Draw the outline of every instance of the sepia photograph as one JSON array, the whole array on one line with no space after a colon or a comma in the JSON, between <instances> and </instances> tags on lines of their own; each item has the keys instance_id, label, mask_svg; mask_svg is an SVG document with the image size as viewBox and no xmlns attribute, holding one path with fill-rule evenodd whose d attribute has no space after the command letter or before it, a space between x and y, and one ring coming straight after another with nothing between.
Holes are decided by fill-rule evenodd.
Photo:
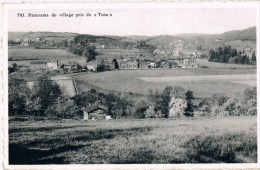
<instances>
[{"instance_id":1,"label":"sepia photograph","mask_svg":"<svg viewBox=\"0 0 260 170\"><path fill-rule=\"evenodd\" d=\"M259 27L259 3L251 2L197 4L193 3L164 3L118 3L63 4L41 3L9 4L5 6L6 25L4 33L6 38L6 52L4 56L7 64L8 98L7 113L2 114L6 117L6 159L8 165L90 165L107 165L152 164L157 165L228 164L242 163L257 165L258 160L257 133L257 59L259 55L257 48L257 34Z\"/></svg>"}]
</instances>

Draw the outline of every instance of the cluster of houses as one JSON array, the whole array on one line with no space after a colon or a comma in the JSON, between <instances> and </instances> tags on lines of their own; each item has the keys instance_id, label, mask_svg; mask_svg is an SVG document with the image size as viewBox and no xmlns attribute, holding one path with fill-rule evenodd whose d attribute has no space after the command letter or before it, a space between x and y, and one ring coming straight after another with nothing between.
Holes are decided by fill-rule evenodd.
<instances>
[{"instance_id":1,"label":"cluster of houses","mask_svg":"<svg viewBox=\"0 0 260 170\"><path fill-rule=\"evenodd\" d=\"M122 70L127 70L146 69L161 69L180 68L199 68L199 65L197 61L199 59L195 58L175 59L162 60L158 61L152 60L140 60L133 58L124 58L126 59L121 59L105 60L99 61L95 60L90 62L87 62L86 65L87 69L91 71L98 71L97 69L99 65L103 65L107 66L108 70L113 70L117 69Z\"/></svg>"},{"instance_id":2,"label":"cluster of houses","mask_svg":"<svg viewBox=\"0 0 260 170\"><path fill-rule=\"evenodd\" d=\"M250 61L252 58L253 54L255 51L253 48L247 47L243 49L237 48L237 52L240 52L245 55L249 57Z\"/></svg>"},{"instance_id":3,"label":"cluster of houses","mask_svg":"<svg viewBox=\"0 0 260 170\"><path fill-rule=\"evenodd\" d=\"M49 69L58 69L58 60L54 60L38 61L39 60L30 62L30 69L33 70Z\"/></svg>"},{"instance_id":4,"label":"cluster of houses","mask_svg":"<svg viewBox=\"0 0 260 170\"><path fill-rule=\"evenodd\" d=\"M30 62L30 69L33 70L54 69L62 68L65 69L73 71L76 70L81 69L78 71L85 71L86 69L90 71L95 71L93 72L99 71L98 68L101 65L106 66L107 70L113 70L117 69L122 70L153 69L160 69L181 68L199 68L199 65L197 61L198 60L197 58L175 59L162 60L158 61L152 60L140 60L133 58L126 58L124 59L102 60L93 60L89 62L86 63L86 65L82 66L79 63L75 61L71 61L65 64L59 65L58 60L50 60L38 61L40 60Z\"/></svg>"},{"instance_id":5,"label":"cluster of houses","mask_svg":"<svg viewBox=\"0 0 260 170\"><path fill-rule=\"evenodd\" d=\"M21 39L9 40L8 42L9 46L17 46L17 45L21 47L30 47L47 48L53 48L58 45L62 45L63 42L63 46L66 40L58 42L55 42L54 39L50 38L45 38L38 37L34 38L26 38L22 40Z\"/></svg>"},{"instance_id":6,"label":"cluster of houses","mask_svg":"<svg viewBox=\"0 0 260 170\"><path fill-rule=\"evenodd\" d=\"M165 45L160 49L155 49L153 52L154 55L168 55L176 57L178 57L182 55L184 51L184 42L181 40L176 40L171 42L167 45Z\"/></svg>"}]
</instances>

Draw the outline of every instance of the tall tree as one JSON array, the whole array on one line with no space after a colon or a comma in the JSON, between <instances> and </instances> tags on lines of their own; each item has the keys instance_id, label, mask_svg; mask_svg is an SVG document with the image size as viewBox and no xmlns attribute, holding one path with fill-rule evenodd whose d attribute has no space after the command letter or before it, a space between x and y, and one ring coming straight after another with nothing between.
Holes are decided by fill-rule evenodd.
<instances>
[{"instance_id":1,"label":"tall tree","mask_svg":"<svg viewBox=\"0 0 260 170\"><path fill-rule=\"evenodd\" d=\"M195 99L192 91L188 90L185 95L186 103L187 101L187 106L185 110L185 114L184 115L188 117L191 116L193 116L194 107L193 102L194 98Z\"/></svg>"},{"instance_id":2,"label":"tall tree","mask_svg":"<svg viewBox=\"0 0 260 170\"><path fill-rule=\"evenodd\" d=\"M86 58L87 62L92 61L90 60L95 60L96 58L96 53L95 49L97 49L93 46L90 46L88 45L83 48L83 52L82 55Z\"/></svg>"},{"instance_id":3,"label":"tall tree","mask_svg":"<svg viewBox=\"0 0 260 170\"><path fill-rule=\"evenodd\" d=\"M38 83L36 83L34 87L35 91L35 96L39 97L41 100L41 105L43 110L45 110L54 103L56 99L62 95L62 91L59 85L45 76L43 76L38 79Z\"/></svg>"},{"instance_id":4,"label":"tall tree","mask_svg":"<svg viewBox=\"0 0 260 170\"><path fill-rule=\"evenodd\" d=\"M254 62L256 62L256 57L255 50L252 55L251 61Z\"/></svg>"},{"instance_id":5,"label":"tall tree","mask_svg":"<svg viewBox=\"0 0 260 170\"><path fill-rule=\"evenodd\" d=\"M30 99L31 95L31 91L27 85L26 81L24 81L24 80L11 77L9 78L8 89L8 104L10 116L19 115L21 115L25 113L26 109L25 107L26 101Z\"/></svg>"}]
</instances>

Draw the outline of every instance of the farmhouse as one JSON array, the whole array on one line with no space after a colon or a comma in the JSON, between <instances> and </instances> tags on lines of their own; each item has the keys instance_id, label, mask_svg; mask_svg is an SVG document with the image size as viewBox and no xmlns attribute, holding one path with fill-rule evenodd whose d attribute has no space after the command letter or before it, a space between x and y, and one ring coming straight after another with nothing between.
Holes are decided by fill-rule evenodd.
<instances>
[{"instance_id":1,"label":"farmhouse","mask_svg":"<svg viewBox=\"0 0 260 170\"><path fill-rule=\"evenodd\" d=\"M179 66L181 66L181 68L198 68L199 66L196 59L183 59L185 60L180 60Z\"/></svg>"},{"instance_id":2,"label":"farmhouse","mask_svg":"<svg viewBox=\"0 0 260 170\"><path fill-rule=\"evenodd\" d=\"M151 62L148 64L148 68L156 68L156 63L155 62Z\"/></svg>"},{"instance_id":3,"label":"farmhouse","mask_svg":"<svg viewBox=\"0 0 260 170\"><path fill-rule=\"evenodd\" d=\"M97 65L98 65L96 60L92 60L94 61L87 62L86 65L87 69L90 71L97 71Z\"/></svg>"},{"instance_id":4,"label":"farmhouse","mask_svg":"<svg viewBox=\"0 0 260 170\"><path fill-rule=\"evenodd\" d=\"M90 119L91 120L100 120L111 119L111 116L107 115L108 111L106 107L99 105L101 106L91 106L88 108L83 110L83 119L86 120Z\"/></svg>"},{"instance_id":5,"label":"farmhouse","mask_svg":"<svg viewBox=\"0 0 260 170\"><path fill-rule=\"evenodd\" d=\"M145 60L141 60L139 63L139 68L142 69L148 69L149 68L149 64L152 62Z\"/></svg>"},{"instance_id":6,"label":"farmhouse","mask_svg":"<svg viewBox=\"0 0 260 170\"><path fill-rule=\"evenodd\" d=\"M160 64L160 68L169 68L169 63L165 61L162 61Z\"/></svg>"},{"instance_id":7,"label":"farmhouse","mask_svg":"<svg viewBox=\"0 0 260 170\"><path fill-rule=\"evenodd\" d=\"M175 59L169 59L167 63L169 65L169 69L170 68L182 67L179 65L183 62L181 60Z\"/></svg>"},{"instance_id":8,"label":"farmhouse","mask_svg":"<svg viewBox=\"0 0 260 170\"><path fill-rule=\"evenodd\" d=\"M138 67L138 61L137 63L136 59L118 59L117 63L118 62L119 69L137 69Z\"/></svg>"},{"instance_id":9,"label":"farmhouse","mask_svg":"<svg viewBox=\"0 0 260 170\"><path fill-rule=\"evenodd\" d=\"M71 70L76 70L77 69L78 63L75 61L71 61L67 64L69 64Z\"/></svg>"},{"instance_id":10,"label":"farmhouse","mask_svg":"<svg viewBox=\"0 0 260 170\"><path fill-rule=\"evenodd\" d=\"M30 62L30 68L33 70L48 69L57 69L58 67L58 60L54 60L52 61L48 60L46 61L34 61Z\"/></svg>"}]
</instances>

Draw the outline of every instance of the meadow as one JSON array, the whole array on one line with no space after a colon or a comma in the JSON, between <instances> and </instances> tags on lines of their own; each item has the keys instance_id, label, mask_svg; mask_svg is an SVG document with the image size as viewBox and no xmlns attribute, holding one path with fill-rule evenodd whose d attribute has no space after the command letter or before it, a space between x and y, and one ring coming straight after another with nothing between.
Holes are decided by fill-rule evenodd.
<instances>
[{"instance_id":1,"label":"meadow","mask_svg":"<svg viewBox=\"0 0 260 170\"><path fill-rule=\"evenodd\" d=\"M250 88L256 84L256 69L235 69L225 68L221 69L213 68L200 68L198 69L185 69L151 70L118 70L106 72L96 73L89 73L77 75L72 76L75 80L80 91L87 91L93 88L105 92L119 92L123 93L140 95L144 95L148 94L148 90L151 89L163 90L167 86L179 86L187 90L192 90L196 98L208 97L214 94L229 96L236 95L245 89ZM234 79L227 79L233 75ZM162 79L167 79L167 81L162 81ZM226 74L227 78L223 79ZM247 79L249 75L251 79ZM151 81L153 79L156 81Z\"/></svg>"},{"instance_id":2,"label":"meadow","mask_svg":"<svg viewBox=\"0 0 260 170\"><path fill-rule=\"evenodd\" d=\"M101 121L66 120L48 121L27 121L23 122L9 121L9 163L12 164L146 164L185 163L256 163L257 159L257 135L256 131L257 125L257 121L256 117L227 117L223 118L188 118L166 119L119 120Z\"/></svg>"},{"instance_id":3,"label":"meadow","mask_svg":"<svg viewBox=\"0 0 260 170\"><path fill-rule=\"evenodd\" d=\"M78 56L61 49L42 49L24 48L9 48L8 51L8 59L17 60L19 61L8 61L10 67L12 64L13 63L17 63L18 66L29 66L30 62L34 60L29 60L29 59L48 60L46 59L53 60L57 60L59 61L59 65L62 64L64 64L72 60L80 62L85 62L85 58L81 56Z\"/></svg>"}]
</instances>

